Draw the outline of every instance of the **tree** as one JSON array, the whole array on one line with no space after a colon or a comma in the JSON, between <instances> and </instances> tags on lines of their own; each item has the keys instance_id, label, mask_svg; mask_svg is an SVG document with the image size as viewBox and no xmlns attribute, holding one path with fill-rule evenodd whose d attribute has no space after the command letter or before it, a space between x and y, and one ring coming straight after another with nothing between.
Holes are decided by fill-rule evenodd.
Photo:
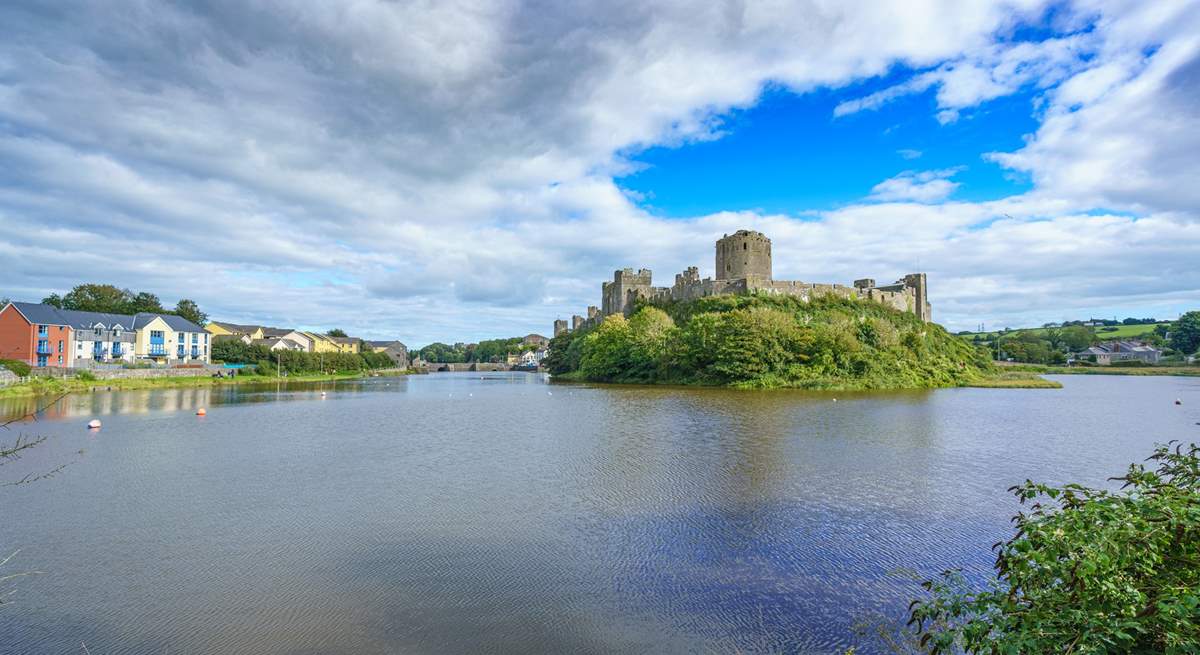
<instances>
[{"instance_id":1,"label":"tree","mask_svg":"<svg viewBox=\"0 0 1200 655\"><path fill-rule=\"evenodd\" d=\"M1063 345L1069 350L1075 352L1083 350L1089 347L1095 339L1095 334L1090 328L1080 325L1074 325L1063 328L1061 332L1061 340Z\"/></svg>"},{"instance_id":2,"label":"tree","mask_svg":"<svg viewBox=\"0 0 1200 655\"><path fill-rule=\"evenodd\" d=\"M1064 339L1062 329L1057 327L1048 327L1043 332L1044 339L1049 342L1051 347L1055 350L1060 350L1063 344Z\"/></svg>"},{"instance_id":3,"label":"tree","mask_svg":"<svg viewBox=\"0 0 1200 655\"><path fill-rule=\"evenodd\" d=\"M62 297L56 293L52 293L40 301L44 304L50 305L60 309L64 309L64 303Z\"/></svg>"},{"instance_id":4,"label":"tree","mask_svg":"<svg viewBox=\"0 0 1200 655\"><path fill-rule=\"evenodd\" d=\"M140 292L132 297L123 313L135 314L138 313L164 313L165 311L158 296L152 293L146 292Z\"/></svg>"},{"instance_id":5,"label":"tree","mask_svg":"<svg viewBox=\"0 0 1200 655\"><path fill-rule=\"evenodd\" d=\"M327 330L326 335L332 337L337 337L344 338L348 336L344 331L338 328Z\"/></svg>"},{"instance_id":6,"label":"tree","mask_svg":"<svg viewBox=\"0 0 1200 655\"><path fill-rule=\"evenodd\" d=\"M123 314L128 313L134 298L132 292L126 289L120 289L112 284L79 284L61 298L61 309Z\"/></svg>"},{"instance_id":7,"label":"tree","mask_svg":"<svg viewBox=\"0 0 1200 655\"><path fill-rule=\"evenodd\" d=\"M1195 353L1200 346L1200 311L1189 311L1181 316L1170 328L1170 342L1173 349L1185 354Z\"/></svg>"},{"instance_id":8,"label":"tree","mask_svg":"<svg viewBox=\"0 0 1200 655\"><path fill-rule=\"evenodd\" d=\"M3 307L8 305L11 301L8 297L0 297L0 308L4 308Z\"/></svg>"},{"instance_id":9,"label":"tree","mask_svg":"<svg viewBox=\"0 0 1200 655\"><path fill-rule=\"evenodd\" d=\"M208 316L200 310L197 304L193 301L189 299L181 299L176 305L174 309L174 313L200 326L204 326L207 322Z\"/></svg>"},{"instance_id":10,"label":"tree","mask_svg":"<svg viewBox=\"0 0 1200 655\"><path fill-rule=\"evenodd\" d=\"M1014 517L1016 533L1009 541L997 544L996 579L986 590L971 589L959 572L948 572L924 585L931 596L913 603L910 625L915 625L923 649L930 653L964 652L981 654L1024 653L1192 653L1200 638L1200 472L1200 446L1158 446L1150 458L1154 471L1138 463L1129 467L1119 493L1072 484L1055 487L1028 481L1011 489L1022 504L1033 503Z\"/></svg>"}]
</instances>

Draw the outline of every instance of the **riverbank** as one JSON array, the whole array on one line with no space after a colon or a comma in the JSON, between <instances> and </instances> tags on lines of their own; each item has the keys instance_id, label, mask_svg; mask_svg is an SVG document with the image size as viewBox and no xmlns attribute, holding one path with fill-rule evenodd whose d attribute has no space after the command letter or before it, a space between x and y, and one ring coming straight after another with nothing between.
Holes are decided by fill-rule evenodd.
<instances>
[{"instance_id":1,"label":"riverbank","mask_svg":"<svg viewBox=\"0 0 1200 655\"><path fill-rule=\"evenodd\" d=\"M998 367L1004 373L1015 373L1019 372L1038 375L1113 375L1136 376L1175 376L1200 377L1200 366L1153 366L1131 367L1097 366L1083 367L1052 366L1033 364L1007 363L999 362Z\"/></svg>"},{"instance_id":2,"label":"riverbank","mask_svg":"<svg viewBox=\"0 0 1200 655\"><path fill-rule=\"evenodd\" d=\"M185 388L230 385L343 381L375 376L400 376L409 374L407 370L389 369L356 373L336 374L294 375L282 377L267 375L241 374L234 377L175 377L87 380L76 378L50 378L36 377L29 381L0 388L0 398L75 393L89 393L98 391L173 388Z\"/></svg>"},{"instance_id":3,"label":"riverbank","mask_svg":"<svg viewBox=\"0 0 1200 655\"><path fill-rule=\"evenodd\" d=\"M1000 371L995 374L979 378L968 383L964 386L976 388L1003 388L1026 389L1060 389L1063 385L1059 382L1046 379L1035 373L1022 371Z\"/></svg>"}]
</instances>

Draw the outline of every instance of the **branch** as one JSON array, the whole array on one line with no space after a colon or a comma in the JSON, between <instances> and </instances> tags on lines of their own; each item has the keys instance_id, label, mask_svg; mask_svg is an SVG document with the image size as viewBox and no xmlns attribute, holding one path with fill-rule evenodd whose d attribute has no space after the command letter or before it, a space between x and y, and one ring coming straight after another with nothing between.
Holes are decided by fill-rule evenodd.
<instances>
[{"instance_id":1,"label":"branch","mask_svg":"<svg viewBox=\"0 0 1200 655\"><path fill-rule=\"evenodd\" d=\"M8 420L0 424L0 428L9 429L10 424L24 421L28 419L36 421L38 415L42 413L51 406L55 405L69 394L69 392L59 395L48 402L25 414Z\"/></svg>"}]
</instances>

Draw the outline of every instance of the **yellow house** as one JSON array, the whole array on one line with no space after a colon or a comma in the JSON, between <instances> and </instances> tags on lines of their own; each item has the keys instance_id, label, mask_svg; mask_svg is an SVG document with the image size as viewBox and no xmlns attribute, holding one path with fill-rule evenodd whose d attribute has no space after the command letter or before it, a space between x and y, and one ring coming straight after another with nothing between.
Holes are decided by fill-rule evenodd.
<instances>
[{"instance_id":1,"label":"yellow house","mask_svg":"<svg viewBox=\"0 0 1200 655\"><path fill-rule=\"evenodd\" d=\"M354 337L326 337L337 345L340 352L354 354L362 352L362 340Z\"/></svg>"},{"instance_id":2,"label":"yellow house","mask_svg":"<svg viewBox=\"0 0 1200 655\"><path fill-rule=\"evenodd\" d=\"M312 352L324 352L333 353L342 352L340 345L334 341L332 337L311 332L302 332L302 334L309 338L313 344Z\"/></svg>"},{"instance_id":3,"label":"yellow house","mask_svg":"<svg viewBox=\"0 0 1200 655\"><path fill-rule=\"evenodd\" d=\"M231 324L231 323L210 322L204 329L213 336L248 336L250 340L260 339L264 338L264 329L260 326Z\"/></svg>"},{"instance_id":4,"label":"yellow house","mask_svg":"<svg viewBox=\"0 0 1200 655\"><path fill-rule=\"evenodd\" d=\"M213 336L207 330L179 316L138 313L134 318L135 339L134 348L134 358L166 363L207 363L211 361L210 340Z\"/></svg>"}]
</instances>

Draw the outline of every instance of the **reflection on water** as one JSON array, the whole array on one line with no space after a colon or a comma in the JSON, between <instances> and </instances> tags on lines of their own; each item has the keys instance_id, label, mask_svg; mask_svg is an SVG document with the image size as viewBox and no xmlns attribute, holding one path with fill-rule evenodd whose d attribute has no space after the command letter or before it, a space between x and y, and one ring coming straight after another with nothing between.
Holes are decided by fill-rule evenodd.
<instances>
[{"instance_id":1,"label":"reflection on water","mask_svg":"<svg viewBox=\"0 0 1200 655\"><path fill-rule=\"evenodd\" d=\"M8 653L75 652L81 640L95 653L816 652L879 652L854 632L863 616L900 616L916 588L906 569L928 574L959 565L978 578L990 570L990 545L1006 535L1013 504L1003 490L1024 478L1097 484L1147 453L1153 441L1197 436L1200 381L1168 378L1068 378L1058 391L958 389L900 394L823 394L548 384L543 376L527 374L437 374L322 384L143 391L68 397L27 428L51 437L12 471L37 470L74 457L77 462L55 479L6 491L0 548L22 547L21 566L48 572L20 584L19 602L0 614L0 642ZM85 419L104 416L101 432L82 430ZM5 403L0 411L22 413L30 401Z\"/></svg>"},{"instance_id":2,"label":"reflection on water","mask_svg":"<svg viewBox=\"0 0 1200 655\"><path fill-rule=\"evenodd\" d=\"M25 396L0 398L0 420L28 415L36 411L41 418L56 419L104 416L115 414L131 414L186 411L234 403L240 404L249 403L309 400L323 391L344 394L381 390L404 391L407 387L408 377L388 377L322 382L270 382L235 385L221 385L174 389L106 390L102 384L96 385L98 390L92 393L67 395L61 398Z\"/></svg>"}]
</instances>

